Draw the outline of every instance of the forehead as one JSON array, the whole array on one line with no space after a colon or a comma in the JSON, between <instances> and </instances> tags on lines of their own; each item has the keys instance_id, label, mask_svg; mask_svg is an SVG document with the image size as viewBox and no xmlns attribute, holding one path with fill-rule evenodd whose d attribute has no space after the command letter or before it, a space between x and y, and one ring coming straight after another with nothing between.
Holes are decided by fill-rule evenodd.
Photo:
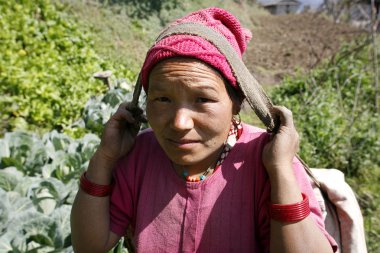
<instances>
[{"instance_id":1,"label":"forehead","mask_svg":"<svg viewBox=\"0 0 380 253\"><path fill-rule=\"evenodd\" d=\"M214 69L208 65L200 61L195 59L185 58L170 58L172 59L167 59L157 64L152 70L149 77L149 90L159 88L162 86L166 86L169 84L183 84L191 88L198 88L199 85L205 88L211 88L219 90L225 90L225 85L223 77Z\"/></svg>"}]
</instances>

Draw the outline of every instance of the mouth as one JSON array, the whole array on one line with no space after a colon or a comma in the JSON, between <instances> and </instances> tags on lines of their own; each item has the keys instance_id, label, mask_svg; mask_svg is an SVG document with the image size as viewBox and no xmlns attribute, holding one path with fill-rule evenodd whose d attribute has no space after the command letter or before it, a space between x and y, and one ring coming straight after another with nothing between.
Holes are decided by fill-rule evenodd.
<instances>
[{"instance_id":1,"label":"mouth","mask_svg":"<svg viewBox=\"0 0 380 253\"><path fill-rule=\"evenodd\" d=\"M167 139L169 143L170 143L175 146L181 148L189 148L201 142L199 140L185 139L169 139L171 138Z\"/></svg>"}]
</instances>

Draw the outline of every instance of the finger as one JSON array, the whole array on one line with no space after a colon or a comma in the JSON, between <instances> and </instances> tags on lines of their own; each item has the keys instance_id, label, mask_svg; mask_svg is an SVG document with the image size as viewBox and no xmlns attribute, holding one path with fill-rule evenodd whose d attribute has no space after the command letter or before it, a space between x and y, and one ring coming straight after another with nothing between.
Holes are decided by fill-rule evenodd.
<instances>
[{"instance_id":1,"label":"finger","mask_svg":"<svg viewBox=\"0 0 380 253\"><path fill-rule=\"evenodd\" d=\"M280 117L280 122L282 126L293 127L294 127L293 115L291 111L285 107L283 106L273 106L271 110L272 114L276 115Z\"/></svg>"},{"instance_id":2,"label":"finger","mask_svg":"<svg viewBox=\"0 0 380 253\"><path fill-rule=\"evenodd\" d=\"M135 121L140 121L145 122L146 120L145 114L144 116L143 114L143 110L139 107L135 105L130 102L124 102L120 104L117 111L126 111L130 113L131 114ZM130 118L129 116L128 119ZM128 121L130 121L129 119Z\"/></svg>"},{"instance_id":3,"label":"finger","mask_svg":"<svg viewBox=\"0 0 380 253\"><path fill-rule=\"evenodd\" d=\"M132 108L132 106L130 102L124 102L120 104L118 108L127 109L128 111L128 108Z\"/></svg>"},{"instance_id":4,"label":"finger","mask_svg":"<svg viewBox=\"0 0 380 253\"><path fill-rule=\"evenodd\" d=\"M125 108L132 113L133 116L138 122L147 123L147 119L145 115L143 114L144 112L141 108L129 102L125 104Z\"/></svg>"},{"instance_id":5,"label":"finger","mask_svg":"<svg viewBox=\"0 0 380 253\"><path fill-rule=\"evenodd\" d=\"M126 121L128 123L132 124L136 123L136 120L130 111L127 110L120 107L119 107L115 114L111 118L117 121Z\"/></svg>"},{"instance_id":6,"label":"finger","mask_svg":"<svg viewBox=\"0 0 380 253\"><path fill-rule=\"evenodd\" d=\"M275 134L273 133L268 133L269 137L268 136L270 142L271 141L274 139Z\"/></svg>"},{"instance_id":7,"label":"finger","mask_svg":"<svg viewBox=\"0 0 380 253\"><path fill-rule=\"evenodd\" d=\"M130 102L125 102L120 105L125 107L124 108L130 111L137 112L135 113L142 114L143 112L143 110L138 106L137 106Z\"/></svg>"},{"instance_id":8,"label":"finger","mask_svg":"<svg viewBox=\"0 0 380 253\"><path fill-rule=\"evenodd\" d=\"M148 122L147 118L145 114L141 114L138 120L140 121L138 122L144 123L148 123Z\"/></svg>"}]
</instances>

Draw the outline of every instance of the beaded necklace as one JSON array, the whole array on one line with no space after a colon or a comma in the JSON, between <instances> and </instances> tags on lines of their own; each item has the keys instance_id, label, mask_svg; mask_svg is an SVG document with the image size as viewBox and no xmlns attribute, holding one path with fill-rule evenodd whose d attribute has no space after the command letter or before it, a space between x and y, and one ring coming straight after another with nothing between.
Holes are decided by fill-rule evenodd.
<instances>
[{"instance_id":1,"label":"beaded necklace","mask_svg":"<svg viewBox=\"0 0 380 253\"><path fill-rule=\"evenodd\" d=\"M211 172L211 174L215 172L220 166L227 156L241 135L243 128L240 120L233 119L231 125L227 138L224 144L223 150L220 155L214 167L212 166L211 166L199 176L189 176L188 170L184 169L182 175L186 181L191 182L198 182L204 180Z\"/></svg>"}]
</instances>

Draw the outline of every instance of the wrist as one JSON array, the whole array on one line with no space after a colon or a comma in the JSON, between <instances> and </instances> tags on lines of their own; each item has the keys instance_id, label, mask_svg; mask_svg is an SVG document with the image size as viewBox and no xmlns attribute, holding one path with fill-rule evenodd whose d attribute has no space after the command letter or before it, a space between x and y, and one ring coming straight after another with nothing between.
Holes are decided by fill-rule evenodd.
<instances>
[{"instance_id":1,"label":"wrist","mask_svg":"<svg viewBox=\"0 0 380 253\"><path fill-rule=\"evenodd\" d=\"M293 164L290 162L286 162L288 163L283 163L273 164L266 166L266 168L268 175L271 180L280 180L284 178L290 178L294 177Z\"/></svg>"},{"instance_id":2,"label":"wrist","mask_svg":"<svg viewBox=\"0 0 380 253\"><path fill-rule=\"evenodd\" d=\"M106 148L103 147L102 142L96 151L93 157L96 157L97 160L101 162L103 162L110 165L116 165L116 164L120 157L114 157L116 156L109 154L113 152L111 150L111 152Z\"/></svg>"},{"instance_id":3,"label":"wrist","mask_svg":"<svg viewBox=\"0 0 380 253\"><path fill-rule=\"evenodd\" d=\"M301 193L298 182L295 176L293 169L291 167L291 170L287 170L283 169L276 173L269 176L271 187L271 199L272 203L276 203L283 204L293 203L302 200Z\"/></svg>"},{"instance_id":4,"label":"wrist","mask_svg":"<svg viewBox=\"0 0 380 253\"><path fill-rule=\"evenodd\" d=\"M304 219L310 214L310 210L309 201L307 195L306 195L302 193L301 196L302 196L302 200L293 203L285 204L277 204L271 203L269 209L269 211L271 219L281 222L296 222L300 221Z\"/></svg>"},{"instance_id":5,"label":"wrist","mask_svg":"<svg viewBox=\"0 0 380 253\"><path fill-rule=\"evenodd\" d=\"M80 189L89 195L96 197L104 197L109 196L112 192L114 186L113 181L111 184L103 185L97 184L91 181L87 178L87 172L85 172L81 175L80 182Z\"/></svg>"},{"instance_id":6,"label":"wrist","mask_svg":"<svg viewBox=\"0 0 380 253\"><path fill-rule=\"evenodd\" d=\"M87 170L86 177L91 181L97 184L103 185L107 185L111 183L112 179L112 173L118 161L114 160L110 160L105 157L99 149L98 149L90 160L88 169Z\"/></svg>"}]
</instances>

